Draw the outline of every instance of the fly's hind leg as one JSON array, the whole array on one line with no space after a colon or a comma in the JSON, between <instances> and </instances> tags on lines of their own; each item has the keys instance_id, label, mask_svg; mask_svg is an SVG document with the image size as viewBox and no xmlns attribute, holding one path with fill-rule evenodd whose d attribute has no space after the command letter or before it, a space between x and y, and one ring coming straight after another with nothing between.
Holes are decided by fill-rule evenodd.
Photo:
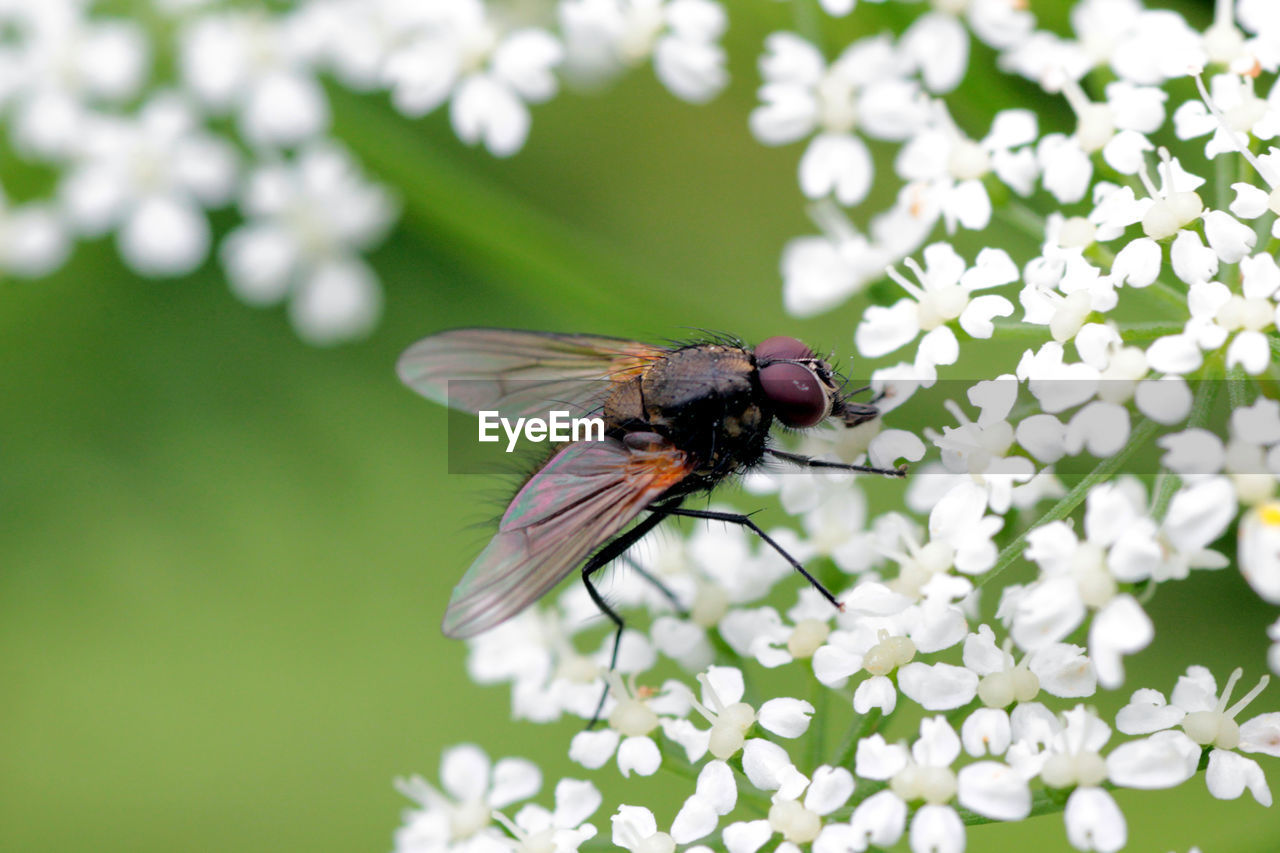
<instances>
[{"instance_id":1,"label":"fly's hind leg","mask_svg":"<svg viewBox=\"0 0 1280 853\"><path fill-rule=\"evenodd\" d=\"M660 522L666 516L655 511L628 530L607 543L591 556L583 566L581 572L584 584L591 599L605 616L615 625L614 642L609 667L610 672L616 667L625 620L604 600L592 580L591 576L622 555ZM609 688L606 682L594 713L586 727L589 731L599 722ZM671 505L662 505L663 509Z\"/></svg>"}]
</instances>

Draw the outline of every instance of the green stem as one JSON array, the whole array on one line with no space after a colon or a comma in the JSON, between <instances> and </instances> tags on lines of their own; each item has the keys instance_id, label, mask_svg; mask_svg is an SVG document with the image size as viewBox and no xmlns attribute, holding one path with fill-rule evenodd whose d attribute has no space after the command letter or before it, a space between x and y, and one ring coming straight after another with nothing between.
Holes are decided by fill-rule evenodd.
<instances>
[{"instance_id":1,"label":"green stem","mask_svg":"<svg viewBox=\"0 0 1280 853\"><path fill-rule=\"evenodd\" d=\"M846 767L852 770L852 764L858 743L864 738L875 732L879 727L883 718L882 712L878 709L872 709L865 715L859 716L846 734L836 755L834 766Z\"/></svg>"},{"instance_id":2,"label":"green stem","mask_svg":"<svg viewBox=\"0 0 1280 853\"><path fill-rule=\"evenodd\" d=\"M1158 423L1144 418L1132 432L1126 445L1115 455L1102 461L1086 475L1061 499L1031 526L1025 529L999 553L995 566L978 581L977 587L983 587L1006 569L1020 556L1030 531L1049 523L1066 518L1087 496L1092 487L1114 475L1136 451L1148 445L1158 430Z\"/></svg>"},{"instance_id":3,"label":"green stem","mask_svg":"<svg viewBox=\"0 0 1280 853\"><path fill-rule=\"evenodd\" d=\"M1037 246L1043 243L1045 236L1045 220L1040 214L1016 199L1010 198L1005 204L995 209L995 214L1003 222L1015 228L1036 241Z\"/></svg>"}]
</instances>

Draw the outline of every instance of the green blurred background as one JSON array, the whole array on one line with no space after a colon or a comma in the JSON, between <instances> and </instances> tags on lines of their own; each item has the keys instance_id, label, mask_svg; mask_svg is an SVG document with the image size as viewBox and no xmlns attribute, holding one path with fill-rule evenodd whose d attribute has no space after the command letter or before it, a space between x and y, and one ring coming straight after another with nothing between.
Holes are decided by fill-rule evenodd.
<instances>
[{"instance_id":1,"label":"green blurred background","mask_svg":"<svg viewBox=\"0 0 1280 853\"><path fill-rule=\"evenodd\" d=\"M398 774L435 774L442 747L475 740L493 755L526 754L555 774L584 775L564 758L573 723L547 728L509 722L506 689L474 687L464 676L465 645L443 639L437 627L449 590L489 534L474 524L494 514L492 479L445 474L444 412L398 385L392 367L402 348L435 329L481 324L665 339L693 326L727 330L749 339L793 333L849 357L861 301L803 323L782 314L778 257L787 238L811 232L793 177L800 148L767 149L752 141L745 126L757 79L753 63L765 32L792 24L790 6L758 2L731 19L731 89L708 107L675 102L642 68L598 96L567 93L534 110L533 133L521 155L501 163L457 144L442 115L407 123L375 99L333 93L337 132L402 197L406 215L373 259L386 287L386 317L371 340L325 351L299 343L281 312L252 310L232 298L215 263L180 281L142 281L122 267L108 243L82 244L69 265L48 281L0 283L0 848L6 851L387 850L404 803L389 783ZM1167 690L1187 662L1209 663L1222 678L1238 662L1257 678L1269 615L1232 572L1170 586L1153 605L1159 641L1132 662L1130 682ZM1214 802L1198 780L1175 792L1121 794L1135 850L1242 851L1280 848L1280 819L1249 800ZM998 850L1033 842L1045 851L1069 850L1058 815L970 832L970 850ZM678 796L653 780L623 784L607 769L601 827L615 802L656 803L660 822L671 819ZM862 3L856 18L827 29L830 43L882 26L884 10ZM971 103L955 112L979 132L995 103ZM1002 352L994 347L970 366L975 377ZM1042 104L1049 122L1066 123L1058 104ZM1060 4L1034 4L1041 16L1063 16ZM1254 710L1277 707L1273 687Z\"/></svg>"}]
</instances>

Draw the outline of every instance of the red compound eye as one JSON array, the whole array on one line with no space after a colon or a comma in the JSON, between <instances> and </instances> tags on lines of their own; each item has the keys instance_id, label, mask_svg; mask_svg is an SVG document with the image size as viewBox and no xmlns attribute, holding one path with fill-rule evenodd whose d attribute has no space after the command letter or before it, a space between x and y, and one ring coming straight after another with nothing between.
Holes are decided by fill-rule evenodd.
<instances>
[{"instance_id":1,"label":"red compound eye","mask_svg":"<svg viewBox=\"0 0 1280 853\"><path fill-rule=\"evenodd\" d=\"M808 359L814 357L812 350L802 342L792 337L786 336L775 336L765 340L756 346L754 352L757 363L766 364L776 361Z\"/></svg>"},{"instance_id":2,"label":"red compound eye","mask_svg":"<svg viewBox=\"0 0 1280 853\"><path fill-rule=\"evenodd\" d=\"M776 416L786 427L803 428L814 426L825 418L829 410L827 392L813 371L802 365L785 362L778 362L764 366L759 372L760 381L766 395L775 407Z\"/></svg>"}]
</instances>

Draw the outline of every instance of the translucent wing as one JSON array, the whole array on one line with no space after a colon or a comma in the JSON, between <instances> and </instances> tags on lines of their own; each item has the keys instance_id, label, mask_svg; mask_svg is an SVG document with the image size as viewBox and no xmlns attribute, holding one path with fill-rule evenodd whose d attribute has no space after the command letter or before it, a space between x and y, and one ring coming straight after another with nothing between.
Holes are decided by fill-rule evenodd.
<instances>
[{"instance_id":1,"label":"translucent wing","mask_svg":"<svg viewBox=\"0 0 1280 853\"><path fill-rule=\"evenodd\" d=\"M468 570L453 592L442 626L445 635L462 638L485 631L522 611L582 564L593 551L615 535L646 506L688 475L691 465L684 453L666 445L636 451L612 439L601 442L583 442L569 445L550 460L515 496L501 521L496 535Z\"/></svg>"},{"instance_id":2,"label":"translucent wing","mask_svg":"<svg viewBox=\"0 0 1280 853\"><path fill-rule=\"evenodd\" d=\"M464 411L496 410L506 417L528 417L542 415L552 408L565 409L576 415L596 410L613 381L636 374L652 361L668 354L664 349L628 340L597 336L479 328L444 331L417 342L402 355L397 364L398 375L407 386L430 399Z\"/></svg>"}]
</instances>

